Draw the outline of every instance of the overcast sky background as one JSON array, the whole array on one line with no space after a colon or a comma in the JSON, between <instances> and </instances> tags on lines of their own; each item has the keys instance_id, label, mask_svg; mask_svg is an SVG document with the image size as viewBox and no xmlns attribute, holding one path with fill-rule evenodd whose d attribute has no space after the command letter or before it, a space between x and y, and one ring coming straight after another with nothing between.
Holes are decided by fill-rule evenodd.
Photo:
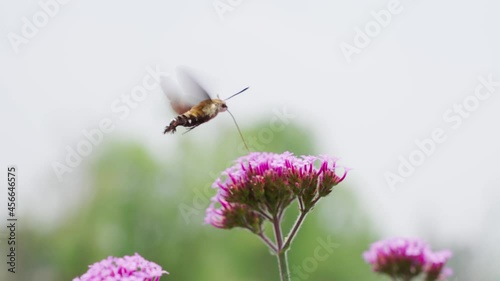
<instances>
[{"instance_id":1,"label":"overcast sky background","mask_svg":"<svg viewBox=\"0 0 500 281\"><path fill-rule=\"evenodd\" d=\"M50 228L50 222L71 203L77 185L84 185L79 167L64 176L60 183L51 166L55 162L64 163L66 145L74 148L83 138L82 130L96 129L103 118L112 119L116 129L104 138L119 137L137 139L156 153L173 154L179 138L160 134L173 115L159 89L149 91L147 97L123 120L112 109L112 104L140 84L147 73L146 68L159 65L168 73L178 65L188 65L199 70L214 82L210 89L224 98L248 85L251 89L228 103L242 128L260 116L272 116L273 110L286 111L294 115L293 122L313 127L323 153L341 157L344 165L354 168L347 179L384 235L427 235L444 243L478 245L474 259L479 270L500 260L499 238L500 152L500 86L456 129L443 119L443 114L472 94L480 83L478 78L492 74L495 81L500 81L500 47L499 20L500 1L458 1L400 0L401 12L393 15L390 21L349 63L340 48L342 42L354 45L355 28L363 29L374 19L371 11L387 10L389 1L231 1L236 6L219 17L211 0L173 1L89 1L73 0L59 8L57 14L16 52L9 40L9 33L21 34L23 16L31 20L34 14L42 10L37 1L0 1L0 76L1 168L14 163L19 169L21 214L41 217L35 227ZM440 127L447 137L414 173L392 190L388 185L383 174L397 171L400 155L406 158L416 149L415 140L427 139ZM207 137L224 125L232 126L228 115L198 129L196 135ZM96 155L91 154L83 159L83 164ZM5 191L0 197L5 207ZM5 183L5 173L1 172L0 179Z\"/></svg>"}]
</instances>

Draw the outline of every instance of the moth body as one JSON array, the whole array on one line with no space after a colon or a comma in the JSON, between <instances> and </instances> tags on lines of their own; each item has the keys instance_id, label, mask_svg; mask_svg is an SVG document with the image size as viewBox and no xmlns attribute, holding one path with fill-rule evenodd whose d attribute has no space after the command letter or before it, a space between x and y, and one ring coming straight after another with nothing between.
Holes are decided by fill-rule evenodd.
<instances>
[{"instance_id":1,"label":"moth body","mask_svg":"<svg viewBox=\"0 0 500 281\"><path fill-rule=\"evenodd\" d=\"M207 99L194 106L190 109L184 113L179 115L171 121L169 125L164 129L164 134L169 132L174 133L176 132L176 128L179 126L194 128L216 117L219 112L223 112L227 110L227 106L224 100L216 99Z\"/></svg>"}]
</instances>

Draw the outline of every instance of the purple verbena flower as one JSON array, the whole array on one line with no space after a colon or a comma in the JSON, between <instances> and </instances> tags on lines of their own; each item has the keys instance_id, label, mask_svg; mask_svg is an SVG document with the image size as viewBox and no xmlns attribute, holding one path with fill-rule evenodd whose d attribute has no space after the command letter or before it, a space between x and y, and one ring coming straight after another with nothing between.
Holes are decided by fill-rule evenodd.
<instances>
[{"instance_id":1,"label":"purple verbena flower","mask_svg":"<svg viewBox=\"0 0 500 281\"><path fill-rule=\"evenodd\" d=\"M218 228L227 229L235 227L239 227L246 228L255 233L259 233L263 230L261 228L263 223L262 218L259 214L254 211L250 210L247 206L240 204L235 203L231 204L220 200L221 208L217 209L212 205L207 209L206 215L205 222L210 224Z\"/></svg>"},{"instance_id":2,"label":"purple verbena flower","mask_svg":"<svg viewBox=\"0 0 500 281\"><path fill-rule=\"evenodd\" d=\"M113 257L109 257L99 262L90 265L88 271L80 277L74 278L73 281L158 281L163 274L168 274L168 272L162 270L160 266L152 262L146 260L138 254L136 253L132 256L124 256L123 258Z\"/></svg>"},{"instance_id":3,"label":"purple verbena flower","mask_svg":"<svg viewBox=\"0 0 500 281\"><path fill-rule=\"evenodd\" d=\"M442 251L433 253L429 251L426 256L426 265L424 270L427 275L425 280L427 281L444 280L448 277L452 275L453 271L449 268L443 268L449 258L453 255L449 250Z\"/></svg>"},{"instance_id":4,"label":"purple verbena flower","mask_svg":"<svg viewBox=\"0 0 500 281\"><path fill-rule=\"evenodd\" d=\"M392 277L404 278L406 280L421 273L425 263L425 253L429 248L427 244L420 239L402 238L394 238L376 242L371 245L370 250L363 254L365 261L371 264L374 271L377 272L386 274Z\"/></svg>"},{"instance_id":5,"label":"purple verbena flower","mask_svg":"<svg viewBox=\"0 0 500 281\"><path fill-rule=\"evenodd\" d=\"M334 186L343 181L347 173L347 169L343 169L343 174L339 176L336 172L336 159L327 157L305 156L297 157L288 151L282 154L259 152L255 152L239 158L234 165L223 172L221 177L214 182L213 187L217 189L217 194L212 199L212 204L207 210L205 222L219 228L245 227L257 233L264 219L274 216L280 216L284 210L293 200L298 199L301 211L308 211L320 198L329 194Z\"/></svg>"},{"instance_id":6,"label":"purple verbena flower","mask_svg":"<svg viewBox=\"0 0 500 281\"><path fill-rule=\"evenodd\" d=\"M366 262L372 265L373 271L388 275L392 278L400 278L403 280L410 280L422 273L426 274L426 281L444 280L452 274L451 269L443 269L445 263L451 255L450 251L432 252L428 244L417 238L393 238L379 241L372 244L369 250L362 254Z\"/></svg>"}]
</instances>

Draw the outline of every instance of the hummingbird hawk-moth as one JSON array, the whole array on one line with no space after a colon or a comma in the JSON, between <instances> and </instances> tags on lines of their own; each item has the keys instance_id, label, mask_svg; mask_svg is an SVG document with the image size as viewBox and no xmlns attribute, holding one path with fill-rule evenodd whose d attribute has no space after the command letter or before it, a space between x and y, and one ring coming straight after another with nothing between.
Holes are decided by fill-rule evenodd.
<instances>
[{"instance_id":1,"label":"hummingbird hawk-moth","mask_svg":"<svg viewBox=\"0 0 500 281\"><path fill-rule=\"evenodd\" d=\"M202 124L207 122L216 117L218 113L227 111L233 119L246 147L245 142L234 117L229 111L225 101L247 90L249 86L226 99L211 98L207 91L200 84L186 69L180 68L177 72L177 80L183 87L182 91L170 78L162 77L161 84L161 88L166 95L170 102L172 109L179 115L172 120L164 130L164 134L169 133L175 133L178 126L190 128L185 133L190 131Z\"/></svg>"}]
</instances>

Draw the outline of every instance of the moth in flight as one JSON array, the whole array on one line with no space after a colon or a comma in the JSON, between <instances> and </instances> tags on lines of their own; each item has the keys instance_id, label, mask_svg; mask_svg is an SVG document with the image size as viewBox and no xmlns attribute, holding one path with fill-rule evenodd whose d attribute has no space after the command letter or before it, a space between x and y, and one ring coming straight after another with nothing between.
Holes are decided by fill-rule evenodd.
<instances>
[{"instance_id":1,"label":"moth in flight","mask_svg":"<svg viewBox=\"0 0 500 281\"><path fill-rule=\"evenodd\" d=\"M172 109L179 115L173 119L165 129L163 134L170 133L175 133L178 126L190 128L185 133L190 131L202 124L207 122L216 117L218 113L227 111L231 116L237 128L245 146L248 150L246 143L233 115L229 111L226 101L235 96L247 90L250 87L247 87L233 95L223 100L219 98L211 98L207 91L204 89L189 70L185 68L177 68L177 79L182 89L169 77L161 77L160 85L162 90L166 95L170 102Z\"/></svg>"}]
</instances>

